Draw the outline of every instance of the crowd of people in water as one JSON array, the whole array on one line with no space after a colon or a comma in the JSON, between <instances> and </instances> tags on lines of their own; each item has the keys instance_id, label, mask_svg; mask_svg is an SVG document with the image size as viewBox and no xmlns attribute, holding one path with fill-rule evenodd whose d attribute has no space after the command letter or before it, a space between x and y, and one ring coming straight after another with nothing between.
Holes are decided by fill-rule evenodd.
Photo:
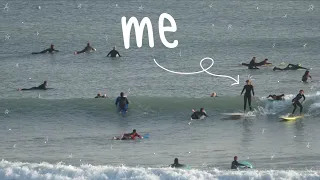
<instances>
[{"instance_id":1,"label":"crowd of people in water","mask_svg":"<svg viewBox=\"0 0 320 180\"><path fill-rule=\"evenodd\" d=\"M241 96L244 92L244 112L246 112L247 106L247 102L250 111L252 111L251 101L255 94L253 86L251 80L246 80L246 83L243 88L240 94ZM302 77L302 82L306 82L310 79L313 80L308 69L300 65L302 64L289 64L284 68L273 67L273 70L289 70L306 69L306 71ZM118 112L127 112L128 110L129 101L122 91L116 99L115 104L118 109ZM292 100L293 110L291 115L293 116L298 105L300 109L300 115L302 114L303 108L302 104L305 100L304 91L300 90L298 94ZM269 63L267 58L260 62L256 63L256 57L253 57L249 64L243 63L241 64L248 67L248 69L259 69L258 66L267 66L273 63ZM137 133L136 128L130 133L126 133L119 137L115 137L116 140L133 140L137 138L141 139L144 137ZM201 119L208 116L204 108L200 108L199 112L194 110L191 116L191 119ZM19 91L36 90L48 90L48 84L45 80L41 85L29 88L18 89ZM234 155L234 160L231 164L231 169L238 169L239 167L246 168L250 168L248 165L239 163L238 161L238 157ZM78 54L92 52L97 50L91 46L89 42L83 50L74 52L74 54ZM31 54L38 54L58 52L60 51L55 49L53 44L51 44L50 48L44 50L40 52L34 52ZM173 164L169 165L169 167L176 168L183 168L187 167L183 164L180 164L178 158L175 158ZM273 94L266 97L272 100L284 100L284 94L278 95ZM112 57L121 56L118 51L114 48L106 55ZM107 94L103 94L98 93L94 98L108 98ZM209 96L214 97L218 97L216 92L214 92ZM299 101L303 98L302 102Z\"/></svg>"}]
</instances>

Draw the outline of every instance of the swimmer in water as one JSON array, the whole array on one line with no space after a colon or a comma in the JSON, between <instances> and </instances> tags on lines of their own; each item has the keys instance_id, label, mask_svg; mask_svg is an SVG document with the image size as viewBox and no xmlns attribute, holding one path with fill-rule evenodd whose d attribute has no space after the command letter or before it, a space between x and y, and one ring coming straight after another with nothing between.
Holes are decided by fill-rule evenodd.
<instances>
[{"instance_id":1,"label":"swimmer in water","mask_svg":"<svg viewBox=\"0 0 320 180\"><path fill-rule=\"evenodd\" d=\"M256 67L256 61L255 63L256 57L253 57L249 64L248 69L260 69Z\"/></svg>"},{"instance_id":2,"label":"swimmer in water","mask_svg":"<svg viewBox=\"0 0 320 180\"><path fill-rule=\"evenodd\" d=\"M49 52L49 53L58 52L60 51L55 49L54 50L54 46L55 45L51 44L50 48L44 50L40 52L34 52L31 54L41 54Z\"/></svg>"},{"instance_id":3,"label":"swimmer in water","mask_svg":"<svg viewBox=\"0 0 320 180\"><path fill-rule=\"evenodd\" d=\"M101 95L99 92L95 98L107 98L109 96L105 95L107 94Z\"/></svg>"},{"instance_id":4,"label":"swimmer in water","mask_svg":"<svg viewBox=\"0 0 320 180\"><path fill-rule=\"evenodd\" d=\"M269 95L267 98L271 97L273 100L284 100L284 94L278 95L274 95L276 94L272 95Z\"/></svg>"},{"instance_id":5,"label":"swimmer in water","mask_svg":"<svg viewBox=\"0 0 320 180\"><path fill-rule=\"evenodd\" d=\"M117 50L116 51L114 46L113 49L114 50L112 50L108 53L107 58L110 54L111 56L112 57L116 57L118 55L120 58L121 56Z\"/></svg>"},{"instance_id":6,"label":"swimmer in water","mask_svg":"<svg viewBox=\"0 0 320 180\"><path fill-rule=\"evenodd\" d=\"M310 74L309 70L307 70L302 77L302 81L304 82L308 82L307 81L310 77L312 83L312 78Z\"/></svg>"},{"instance_id":7,"label":"swimmer in water","mask_svg":"<svg viewBox=\"0 0 320 180\"><path fill-rule=\"evenodd\" d=\"M128 108L129 101L128 101L127 97L124 97L124 93L122 92L121 92L119 97L117 97L115 104L118 108L120 113L122 111L126 112Z\"/></svg>"},{"instance_id":8,"label":"swimmer in water","mask_svg":"<svg viewBox=\"0 0 320 180\"><path fill-rule=\"evenodd\" d=\"M302 67L301 64L295 64L297 65L293 64L288 64L287 67L283 68L274 67L273 70L273 71L278 70L294 70L303 69L307 69L309 68Z\"/></svg>"},{"instance_id":9,"label":"swimmer in water","mask_svg":"<svg viewBox=\"0 0 320 180\"><path fill-rule=\"evenodd\" d=\"M21 91L32 90L46 90L47 88L47 81L44 81L44 83L36 87L29 88L27 89L25 88L21 89L17 89Z\"/></svg>"},{"instance_id":10,"label":"swimmer in water","mask_svg":"<svg viewBox=\"0 0 320 180\"><path fill-rule=\"evenodd\" d=\"M87 45L83 50L75 52L74 54L75 54L85 53L86 51L86 53L94 51L96 51L96 49L91 46L90 43L87 43Z\"/></svg>"}]
</instances>

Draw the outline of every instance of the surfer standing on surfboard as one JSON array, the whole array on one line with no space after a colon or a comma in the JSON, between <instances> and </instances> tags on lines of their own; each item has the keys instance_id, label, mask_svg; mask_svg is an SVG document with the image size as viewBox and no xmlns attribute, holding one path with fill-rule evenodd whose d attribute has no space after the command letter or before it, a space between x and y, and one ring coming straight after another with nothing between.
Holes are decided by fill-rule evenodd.
<instances>
[{"instance_id":1,"label":"surfer standing on surfboard","mask_svg":"<svg viewBox=\"0 0 320 180\"><path fill-rule=\"evenodd\" d=\"M303 103L305 101L304 90L300 90L296 97L293 99L292 98L292 103L294 107L294 108L292 112L291 116L295 116L294 115L297 105L300 107L300 116L302 113L303 107L301 103ZM300 104L300 101L299 101L302 97L303 99L303 100Z\"/></svg>"},{"instance_id":2,"label":"surfer standing on surfboard","mask_svg":"<svg viewBox=\"0 0 320 180\"><path fill-rule=\"evenodd\" d=\"M246 111L246 104L248 100L248 103L250 111L252 111L251 102L251 90L254 98L254 89L252 85L250 80L246 80L246 84L243 88L243 89L241 93L242 96L243 93L245 89L246 91L244 95L244 111Z\"/></svg>"}]
</instances>

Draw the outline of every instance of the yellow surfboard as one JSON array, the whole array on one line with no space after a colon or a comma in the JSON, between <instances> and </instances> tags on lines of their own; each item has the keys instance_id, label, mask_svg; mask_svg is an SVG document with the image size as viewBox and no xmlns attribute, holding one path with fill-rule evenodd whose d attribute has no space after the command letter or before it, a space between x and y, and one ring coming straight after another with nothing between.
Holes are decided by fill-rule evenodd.
<instances>
[{"instance_id":1,"label":"yellow surfboard","mask_svg":"<svg viewBox=\"0 0 320 180\"><path fill-rule=\"evenodd\" d=\"M291 121L301 118L303 118L303 116L291 116L293 117L287 116L280 116L280 118L286 121Z\"/></svg>"}]
</instances>

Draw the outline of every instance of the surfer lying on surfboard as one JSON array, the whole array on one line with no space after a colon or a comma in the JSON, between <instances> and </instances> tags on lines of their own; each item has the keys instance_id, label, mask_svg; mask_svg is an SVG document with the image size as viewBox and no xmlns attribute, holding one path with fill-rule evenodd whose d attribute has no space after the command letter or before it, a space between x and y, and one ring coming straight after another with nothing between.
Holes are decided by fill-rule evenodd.
<instances>
[{"instance_id":1,"label":"surfer lying on surfboard","mask_svg":"<svg viewBox=\"0 0 320 180\"><path fill-rule=\"evenodd\" d=\"M276 94L272 95L269 95L267 98L271 97L273 100L284 100L284 94L278 95L274 95Z\"/></svg>"},{"instance_id":2,"label":"surfer lying on surfboard","mask_svg":"<svg viewBox=\"0 0 320 180\"><path fill-rule=\"evenodd\" d=\"M86 53L89 52L96 51L96 49L91 46L90 43L87 43L87 45L84 49L80 51L74 52L74 54L78 54L86 52Z\"/></svg>"},{"instance_id":3,"label":"surfer lying on surfboard","mask_svg":"<svg viewBox=\"0 0 320 180\"><path fill-rule=\"evenodd\" d=\"M141 138L140 139L144 138L138 134L134 128L132 133L123 134L123 137L122 135L121 140L133 140L137 137Z\"/></svg>"},{"instance_id":4,"label":"surfer lying on surfboard","mask_svg":"<svg viewBox=\"0 0 320 180\"><path fill-rule=\"evenodd\" d=\"M193 109L194 112L191 116L192 119L200 119L204 117L208 117L204 109L205 108L200 108L200 111L194 111Z\"/></svg>"},{"instance_id":5,"label":"surfer lying on surfboard","mask_svg":"<svg viewBox=\"0 0 320 180\"><path fill-rule=\"evenodd\" d=\"M51 44L50 48L44 50L40 52L32 52L32 54L41 54L49 52L49 53L58 52L60 51L55 49L54 50L54 46L55 45Z\"/></svg>"},{"instance_id":6,"label":"surfer lying on surfboard","mask_svg":"<svg viewBox=\"0 0 320 180\"><path fill-rule=\"evenodd\" d=\"M34 87L26 89L26 88L21 89L17 89L20 91L31 90L46 90L47 88L47 81L43 81L45 82L37 87Z\"/></svg>"},{"instance_id":7,"label":"surfer lying on surfboard","mask_svg":"<svg viewBox=\"0 0 320 180\"><path fill-rule=\"evenodd\" d=\"M256 67L259 66L269 65L273 63L266 62L269 60L267 58L262 61L258 63L255 62L255 59L257 58L253 57L249 64L245 63L241 63L243 64L241 65L248 66L248 69L260 69Z\"/></svg>"},{"instance_id":8,"label":"surfer lying on surfboard","mask_svg":"<svg viewBox=\"0 0 320 180\"><path fill-rule=\"evenodd\" d=\"M304 90L300 90L296 97L293 99L292 98L292 103L294 107L294 108L292 112L291 116L295 116L294 115L297 105L300 107L300 116L302 113L303 107L301 103L303 103L305 101ZM303 100L300 104L300 101L299 101L302 97L303 99Z\"/></svg>"}]
</instances>

